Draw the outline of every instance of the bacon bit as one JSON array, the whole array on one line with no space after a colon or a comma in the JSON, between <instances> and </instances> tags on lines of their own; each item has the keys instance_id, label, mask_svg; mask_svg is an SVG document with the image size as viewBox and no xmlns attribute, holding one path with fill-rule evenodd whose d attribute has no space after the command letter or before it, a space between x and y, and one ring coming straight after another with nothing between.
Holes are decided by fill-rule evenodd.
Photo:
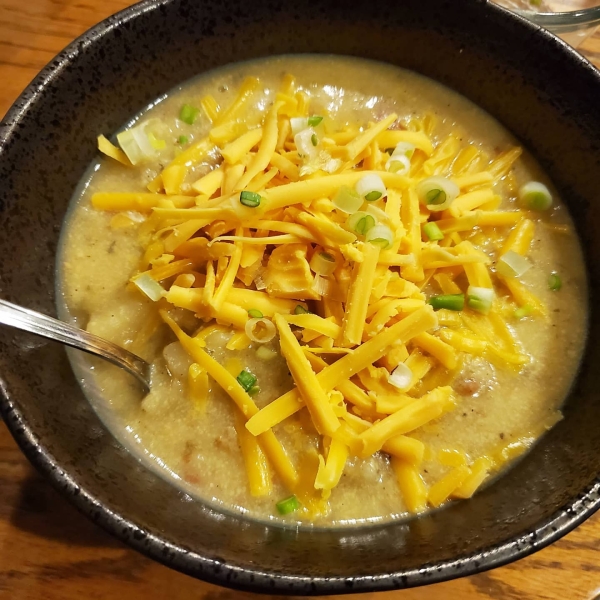
<instances>
[{"instance_id":1,"label":"bacon bit","mask_svg":"<svg viewBox=\"0 0 600 600\"><path fill-rule=\"evenodd\" d=\"M197 485L201 484L202 480L199 476L193 473L188 472L184 472L183 477L183 478L186 482L191 484L193 485Z\"/></svg>"},{"instance_id":2,"label":"bacon bit","mask_svg":"<svg viewBox=\"0 0 600 600\"><path fill-rule=\"evenodd\" d=\"M184 464L189 464L189 463L196 448L194 443L190 441L187 441L184 450L182 459Z\"/></svg>"}]
</instances>

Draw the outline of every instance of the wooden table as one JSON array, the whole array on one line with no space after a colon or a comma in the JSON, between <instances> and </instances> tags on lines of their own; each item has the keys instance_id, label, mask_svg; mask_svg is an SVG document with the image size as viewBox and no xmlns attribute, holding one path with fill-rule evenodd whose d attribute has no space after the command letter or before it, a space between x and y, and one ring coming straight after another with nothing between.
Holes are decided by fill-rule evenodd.
<instances>
[{"instance_id":1,"label":"wooden table","mask_svg":"<svg viewBox=\"0 0 600 600\"><path fill-rule=\"evenodd\" d=\"M104 599L153 600L167 598L171 600L254 600L260 596L231 591L197 581L162 566L134 552L99 529L81 515L37 474L20 452L4 426L0 423L0 597L15 600L71 600ZM425 588L377 594L377 600L484 600L590 599L600 592L600 513L562 540L530 557L508 566L486 573ZM0 114L4 114L16 97L42 67L75 37L107 16L132 3L127 0L0 0ZM600 30L579 49L600 68ZM375 594L342 597L363 600L375 598Z\"/></svg>"}]
</instances>

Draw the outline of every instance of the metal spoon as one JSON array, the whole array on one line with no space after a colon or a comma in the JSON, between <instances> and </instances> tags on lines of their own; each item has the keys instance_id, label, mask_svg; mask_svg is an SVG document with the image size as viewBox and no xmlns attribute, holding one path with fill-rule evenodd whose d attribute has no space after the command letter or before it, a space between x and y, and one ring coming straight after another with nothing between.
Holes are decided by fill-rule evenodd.
<instances>
[{"instance_id":1,"label":"metal spoon","mask_svg":"<svg viewBox=\"0 0 600 600\"><path fill-rule=\"evenodd\" d=\"M151 379L151 365L138 356L105 339L63 322L38 312L27 309L0 299L0 323L50 339L84 351L103 358L125 370L135 377L144 387L146 392L150 391Z\"/></svg>"}]
</instances>

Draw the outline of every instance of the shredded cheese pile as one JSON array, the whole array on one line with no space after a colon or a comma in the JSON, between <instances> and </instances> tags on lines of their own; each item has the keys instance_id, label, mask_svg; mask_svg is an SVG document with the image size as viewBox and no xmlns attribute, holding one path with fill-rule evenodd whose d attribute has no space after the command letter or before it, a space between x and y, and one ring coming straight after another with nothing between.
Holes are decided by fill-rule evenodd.
<instances>
[{"instance_id":1,"label":"shredded cheese pile","mask_svg":"<svg viewBox=\"0 0 600 600\"><path fill-rule=\"evenodd\" d=\"M482 357L501 368L518 370L529 362L508 324L520 307L530 315L544 317L545 307L517 278L496 273L493 262L509 252L527 256L536 225L533 216L504 202L494 186L503 179L509 195L517 196L511 167L522 151L512 147L492 160L478 147L451 135L437 142L433 136L436 120L431 116L399 120L395 113L377 122L338 125L326 117L310 129L310 136L292 131L299 118L311 123L310 98L289 75L263 115L250 114L250 100L260 87L257 78L245 81L231 107L220 107L211 95L200 102L212 125L208 135L181 151L150 184L148 193L94 193L91 204L98 210L115 211L112 227L137 227L144 252L140 268L131 281L155 301L160 314L194 361L189 372L189 394L206 402L209 375L224 389L239 410L236 427L253 495L271 494L272 469L311 518L326 511L326 499L341 479L348 456L368 457L381 451L389 455L407 509L415 514L452 498L469 498L488 476L527 446L527 440L502 446L488 456L470 457L452 448L436 457L450 470L428 488L419 471L427 448L411 434L456 407L457 397L451 386L467 355ZM226 347L231 350L248 349L256 334L269 339L269 324L276 334L296 387L260 409L240 380L206 352L205 337L222 325L234 332ZM316 472L300 474L272 430L305 406L322 441ZM344 188L352 192L367 175L377 175L386 189L377 200L360 202L365 212L392 237L367 241L366 231L348 225L348 214L336 207L336 197ZM436 309L427 303L431 295L465 294L468 288L494 290L494 299L488 311ZM436 211L419 200L418 183L435 176L447 178L458 190L458 195L445 210ZM206 325L194 335L186 334L169 311L173 307L189 310ZM390 152L400 144L412 148L404 174L389 170ZM222 157L206 175L189 183L190 170L215 154ZM99 149L125 165L131 164L123 152L101 135ZM424 225L434 222L443 238L432 241L423 233ZM399 386L391 375L400 365L405 381ZM314 269L317 255L329 271ZM248 196L256 206L240 202ZM308 138L315 149L304 147Z\"/></svg>"}]
</instances>

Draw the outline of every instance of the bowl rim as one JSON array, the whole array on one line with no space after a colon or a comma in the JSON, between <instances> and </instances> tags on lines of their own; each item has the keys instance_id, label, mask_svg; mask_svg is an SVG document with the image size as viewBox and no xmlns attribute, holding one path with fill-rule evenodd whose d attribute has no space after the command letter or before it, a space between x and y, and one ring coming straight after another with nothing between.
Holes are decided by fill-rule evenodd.
<instances>
[{"instance_id":1,"label":"bowl rim","mask_svg":"<svg viewBox=\"0 0 600 600\"><path fill-rule=\"evenodd\" d=\"M144 530L132 520L117 513L78 483L76 478L63 469L50 451L36 435L15 401L10 398L7 383L0 373L0 413L11 434L24 454L40 473L81 512L109 533L144 555L164 565L214 584L242 590L290 595L341 594L401 589L437 583L475 574L499 567L527 556L564 536L600 509L600 474L572 500L561 506L548 518L497 545L441 562L426 564L419 568L375 575L316 577L272 573L262 568L241 567L202 555L170 541L165 537ZM146 13L170 4L177 0L142 0L101 21L84 32L60 52L39 72L18 97L0 122L0 161L20 121L49 85L88 47L116 28ZM590 69L600 85L600 71L567 43L523 16L488 0L482 0L491 16L520 22L533 35L550 39L567 53L578 68ZM349 580L354 584L350 589L346 584Z\"/></svg>"}]
</instances>

